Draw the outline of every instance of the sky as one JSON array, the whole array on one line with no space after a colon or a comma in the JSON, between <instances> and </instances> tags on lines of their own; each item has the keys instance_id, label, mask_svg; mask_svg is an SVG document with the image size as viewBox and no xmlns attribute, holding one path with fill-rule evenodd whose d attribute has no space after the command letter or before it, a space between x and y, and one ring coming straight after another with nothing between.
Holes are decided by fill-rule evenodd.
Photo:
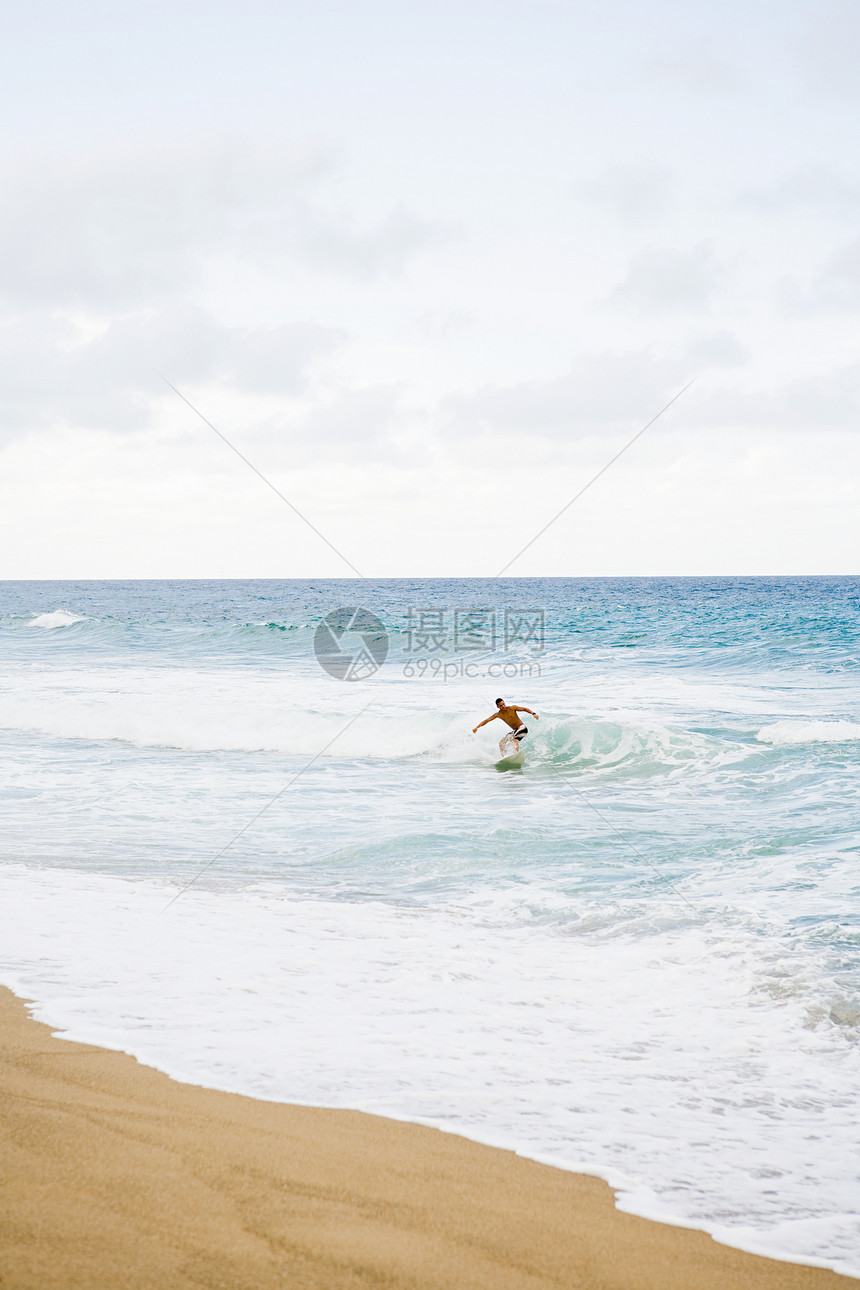
<instances>
[{"instance_id":1,"label":"sky","mask_svg":"<svg viewBox=\"0 0 860 1290\"><path fill-rule=\"evenodd\" d=\"M0 207L0 578L323 577L495 576L537 576L857 573L860 561L860 9L855 0L672 0L311 0L32 1L0 17L3 201ZM535 543L529 541L692 379L694 384ZM203 417L270 482L253 473Z\"/></svg>"}]
</instances>

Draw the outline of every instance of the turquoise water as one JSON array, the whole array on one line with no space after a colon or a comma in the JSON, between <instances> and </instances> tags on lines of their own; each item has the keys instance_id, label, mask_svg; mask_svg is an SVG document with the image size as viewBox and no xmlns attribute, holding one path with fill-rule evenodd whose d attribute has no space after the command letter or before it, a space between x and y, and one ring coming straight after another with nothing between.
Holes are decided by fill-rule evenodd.
<instances>
[{"instance_id":1,"label":"turquoise water","mask_svg":"<svg viewBox=\"0 0 860 1290\"><path fill-rule=\"evenodd\" d=\"M255 1095L376 1110L433 1123L610 1178L633 1211L695 1224L743 1247L860 1270L858 1159L860 886L857 759L860 748L860 578L797 579L3 583L0 601L0 747L4 820L0 975L74 1036L125 1049L174 1074ZM313 653L319 625L333 611L360 604L381 621L389 653L355 682L330 677ZM497 773L499 722L471 735L498 695L534 708L522 769Z\"/></svg>"}]
</instances>

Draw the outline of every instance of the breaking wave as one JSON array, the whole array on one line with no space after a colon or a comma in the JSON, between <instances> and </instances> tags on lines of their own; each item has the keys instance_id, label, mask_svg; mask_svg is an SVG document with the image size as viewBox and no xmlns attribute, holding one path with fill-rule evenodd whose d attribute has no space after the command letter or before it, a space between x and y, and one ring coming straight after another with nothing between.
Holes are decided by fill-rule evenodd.
<instances>
[{"instance_id":1,"label":"breaking wave","mask_svg":"<svg viewBox=\"0 0 860 1290\"><path fill-rule=\"evenodd\" d=\"M32 627L39 627L45 629L52 629L66 627L85 620L83 616L77 615L65 610L57 610L38 615L25 625Z\"/></svg>"},{"instance_id":2,"label":"breaking wave","mask_svg":"<svg viewBox=\"0 0 860 1290\"><path fill-rule=\"evenodd\" d=\"M832 721L822 720L785 720L759 730L756 737L759 742L782 746L815 743L838 743L851 742L860 740L860 724L843 720Z\"/></svg>"}]
</instances>

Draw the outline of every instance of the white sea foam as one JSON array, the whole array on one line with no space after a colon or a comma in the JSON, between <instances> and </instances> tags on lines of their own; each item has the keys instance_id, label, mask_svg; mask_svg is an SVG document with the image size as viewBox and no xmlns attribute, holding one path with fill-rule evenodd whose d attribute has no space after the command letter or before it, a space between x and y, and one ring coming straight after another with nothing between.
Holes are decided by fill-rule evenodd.
<instances>
[{"instance_id":1,"label":"white sea foam","mask_svg":"<svg viewBox=\"0 0 860 1290\"><path fill-rule=\"evenodd\" d=\"M175 887L9 865L3 872L0 978L37 1004L36 1015L78 1039L121 1049L181 1079L271 1099L360 1108L438 1125L551 1162L603 1175L622 1189L621 1206L638 1214L699 1225L730 1244L860 1271L856 1142L860 1128L860 1053L842 1026L810 1020L810 1005L832 989L818 963L757 918L693 922L674 905L631 907L622 918L568 919L564 934L522 918L522 901L540 901L542 893L509 891L436 910L410 910L385 904L296 898L273 886L221 894L191 889L165 911Z\"/></svg>"},{"instance_id":2,"label":"white sea foam","mask_svg":"<svg viewBox=\"0 0 860 1290\"><path fill-rule=\"evenodd\" d=\"M456 742L463 746L469 731L464 718L403 703L394 718L384 705L373 702L359 723L349 725L373 695L336 686L327 678L303 686L300 696L281 674L248 675L220 670L146 668L126 669L94 666L85 670L52 669L49 673L22 669L0 695L0 727L71 739L124 742L142 747L203 751L269 751L312 755L336 738L338 754L373 757L409 757Z\"/></svg>"},{"instance_id":3,"label":"white sea foam","mask_svg":"<svg viewBox=\"0 0 860 1290\"><path fill-rule=\"evenodd\" d=\"M860 723L843 720L813 720L791 719L779 722L758 731L756 738L761 742L782 746L816 743L839 743L860 741Z\"/></svg>"},{"instance_id":4,"label":"white sea foam","mask_svg":"<svg viewBox=\"0 0 860 1290\"><path fill-rule=\"evenodd\" d=\"M55 611L41 614L32 619L26 626L48 629L67 627L77 622L84 621L83 617L64 610Z\"/></svg>"},{"instance_id":5,"label":"white sea foam","mask_svg":"<svg viewBox=\"0 0 860 1290\"><path fill-rule=\"evenodd\" d=\"M0 694L0 728L89 741L117 741L143 747L193 751L277 752L313 756L331 744L330 755L367 759L431 758L452 763L484 764L495 758L501 729L496 722L473 737L466 712L485 713L483 698L440 693L438 704L428 704L427 687L400 685L360 691L334 684L327 678L304 680L300 692L277 673L255 675L193 668L92 668L8 671L8 685ZM623 722L545 712L542 722L531 722L527 746L535 759L576 765L583 769L611 772L619 768L667 772L697 763L706 766L726 753L704 736L638 720L631 713Z\"/></svg>"}]
</instances>

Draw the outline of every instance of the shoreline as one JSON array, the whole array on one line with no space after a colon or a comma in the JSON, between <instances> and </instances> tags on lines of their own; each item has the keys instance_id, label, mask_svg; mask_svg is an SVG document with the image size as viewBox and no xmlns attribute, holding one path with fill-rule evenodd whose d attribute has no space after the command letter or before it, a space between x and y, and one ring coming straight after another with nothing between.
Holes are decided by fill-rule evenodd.
<instances>
[{"instance_id":1,"label":"shoreline","mask_svg":"<svg viewBox=\"0 0 860 1290\"><path fill-rule=\"evenodd\" d=\"M858 1281L832 1271L755 1255L718 1243L701 1231L655 1222L616 1210L612 1190L603 1180L550 1166L440 1130L357 1111L327 1110L269 1102L181 1083L121 1053L63 1039L29 1015L25 1002L0 986L0 1089L6 1166L0 1215L0 1283L16 1290L150 1290L230 1286L236 1290L274 1290L288 1283L300 1290L350 1290L385 1286L387 1290L631 1290L847 1290Z\"/></svg>"}]
</instances>

